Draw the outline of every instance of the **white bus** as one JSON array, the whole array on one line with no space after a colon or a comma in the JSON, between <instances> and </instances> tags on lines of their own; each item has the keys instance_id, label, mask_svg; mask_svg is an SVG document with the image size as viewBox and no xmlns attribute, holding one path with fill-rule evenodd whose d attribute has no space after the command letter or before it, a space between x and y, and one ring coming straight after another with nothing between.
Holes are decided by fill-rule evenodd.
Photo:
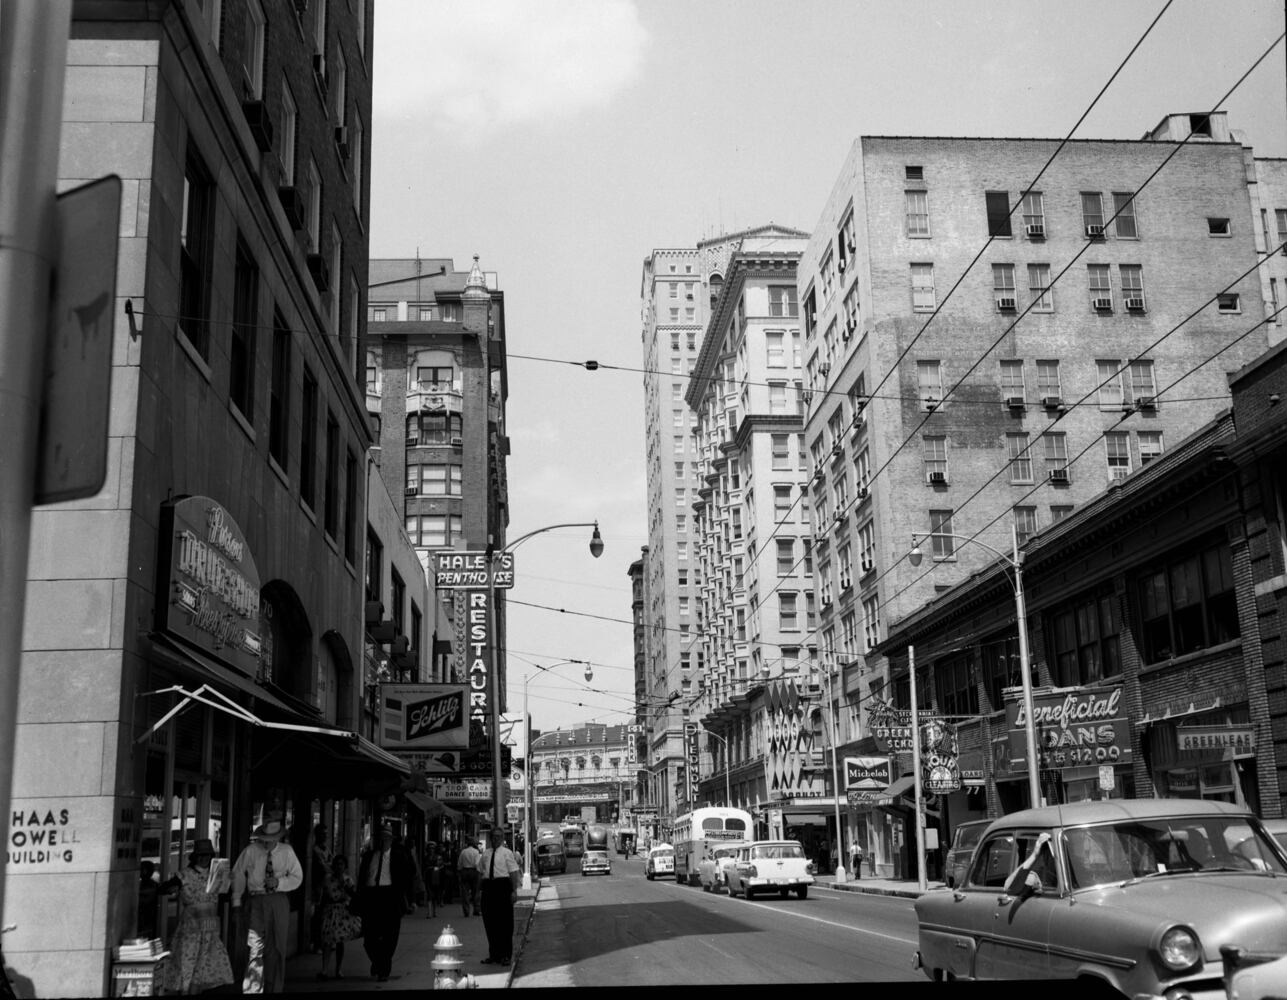
<instances>
[{"instance_id":1,"label":"white bus","mask_svg":"<svg viewBox=\"0 0 1287 1000\"><path fill-rule=\"evenodd\" d=\"M675 875L677 883L686 881L693 886L699 884L698 866L715 847L748 842L753 838L752 818L748 811L727 807L703 807L678 817L673 824L673 842L675 857Z\"/></svg>"}]
</instances>

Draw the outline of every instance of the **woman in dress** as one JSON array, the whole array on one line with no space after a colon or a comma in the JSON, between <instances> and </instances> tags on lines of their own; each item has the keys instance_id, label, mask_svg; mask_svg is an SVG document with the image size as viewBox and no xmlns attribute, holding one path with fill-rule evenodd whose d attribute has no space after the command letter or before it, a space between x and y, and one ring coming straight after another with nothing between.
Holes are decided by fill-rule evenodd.
<instances>
[{"instance_id":1,"label":"woman in dress","mask_svg":"<svg viewBox=\"0 0 1287 1000\"><path fill-rule=\"evenodd\" d=\"M218 894L226 888L221 877L211 878L211 865L216 853L210 839L198 839L193 845L188 864L167 884L167 888L178 889L181 908L177 927L170 943L170 958L166 964L165 979L166 992L186 994L198 993L234 982L230 960L221 936L217 907Z\"/></svg>"},{"instance_id":2,"label":"woman in dress","mask_svg":"<svg viewBox=\"0 0 1287 1000\"><path fill-rule=\"evenodd\" d=\"M331 956L334 952L334 978L343 979L342 967L346 942L360 936L362 928L360 917L353 914L349 908L356 894L356 885L347 872L347 858L341 854L337 854L332 858L330 872L325 880L321 903L322 912L321 927L322 968L318 975L318 979L325 980L331 978L326 972Z\"/></svg>"}]
</instances>

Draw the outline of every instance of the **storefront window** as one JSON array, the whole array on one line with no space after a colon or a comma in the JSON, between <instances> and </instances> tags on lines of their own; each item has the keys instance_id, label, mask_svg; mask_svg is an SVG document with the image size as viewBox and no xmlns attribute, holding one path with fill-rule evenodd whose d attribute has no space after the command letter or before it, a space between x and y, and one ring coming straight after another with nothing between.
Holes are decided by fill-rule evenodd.
<instances>
[{"instance_id":1,"label":"storefront window","mask_svg":"<svg viewBox=\"0 0 1287 1000\"><path fill-rule=\"evenodd\" d=\"M1195 554L1172 560L1145 573L1139 581L1141 655L1147 664L1180 656L1238 638L1240 634L1229 547L1226 542L1218 542Z\"/></svg>"},{"instance_id":2,"label":"storefront window","mask_svg":"<svg viewBox=\"0 0 1287 1000\"><path fill-rule=\"evenodd\" d=\"M1121 673L1118 633L1120 629L1115 596L1110 593L1083 597L1053 615L1052 642L1056 684L1068 686L1094 684Z\"/></svg>"}]
</instances>

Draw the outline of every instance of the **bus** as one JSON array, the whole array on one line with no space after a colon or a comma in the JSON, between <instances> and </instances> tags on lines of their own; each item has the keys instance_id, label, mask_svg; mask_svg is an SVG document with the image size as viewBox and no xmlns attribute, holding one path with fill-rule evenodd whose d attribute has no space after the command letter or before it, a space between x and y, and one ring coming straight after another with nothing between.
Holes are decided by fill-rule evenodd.
<instances>
[{"instance_id":1,"label":"bus","mask_svg":"<svg viewBox=\"0 0 1287 1000\"><path fill-rule=\"evenodd\" d=\"M673 824L673 839L676 883L685 881L691 885L699 884L698 866L715 847L748 842L754 838L752 818L748 811L727 807L703 807L678 817Z\"/></svg>"},{"instance_id":2,"label":"bus","mask_svg":"<svg viewBox=\"0 0 1287 1000\"><path fill-rule=\"evenodd\" d=\"M585 834L580 826L567 825L562 828L561 833L564 843L564 852L567 857L582 857L585 847Z\"/></svg>"}]
</instances>

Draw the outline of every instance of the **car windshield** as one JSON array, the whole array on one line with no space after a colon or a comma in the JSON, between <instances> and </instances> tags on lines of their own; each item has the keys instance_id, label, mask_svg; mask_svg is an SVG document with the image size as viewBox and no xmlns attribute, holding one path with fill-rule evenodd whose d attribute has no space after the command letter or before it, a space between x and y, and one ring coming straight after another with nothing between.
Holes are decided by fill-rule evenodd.
<instances>
[{"instance_id":1,"label":"car windshield","mask_svg":"<svg viewBox=\"0 0 1287 1000\"><path fill-rule=\"evenodd\" d=\"M958 829L955 847L959 849L966 849L973 848L979 841L983 833L987 828L988 822L975 825L965 825Z\"/></svg>"},{"instance_id":2,"label":"car windshield","mask_svg":"<svg viewBox=\"0 0 1287 1000\"><path fill-rule=\"evenodd\" d=\"M779 845L765 845L752 848L751 857L757 859L774 860L804 858L803 848L798 844L781 844Z\"/></svg>"},{"instance_id":3,"label":"car windshield","mask_svg":"<svg viewBox=\"0 0 1287 1000\"><path fill-rule=\"evenodd\" d=\"M1167 817L1067 830L1062 834L1072 889L1161 875L1217 871L1270 871L1281 874L1287 872L1263 830L1239 816Z\"/></svg>"},{"instance_id":4,"label":"car windshield","mask_svg":"<svg viewBox=\"0 0 1287 1000\"><path fill-rule=\"evenodd\" d=\"M673 849L667 848L653 851L651 855L655 858L672 858L674 855Z\"/></svg>"},{"instance_id":5,"label":"car windshield","mask_svg":"<svg viewBox=\"0 0 1287 1000\"><path fill-rule=\"evenodd\" d=\"M606 852L600 851L590 851L585 854L588 861L607 861L607 856Z\"/></svg>"}]
</instances>

